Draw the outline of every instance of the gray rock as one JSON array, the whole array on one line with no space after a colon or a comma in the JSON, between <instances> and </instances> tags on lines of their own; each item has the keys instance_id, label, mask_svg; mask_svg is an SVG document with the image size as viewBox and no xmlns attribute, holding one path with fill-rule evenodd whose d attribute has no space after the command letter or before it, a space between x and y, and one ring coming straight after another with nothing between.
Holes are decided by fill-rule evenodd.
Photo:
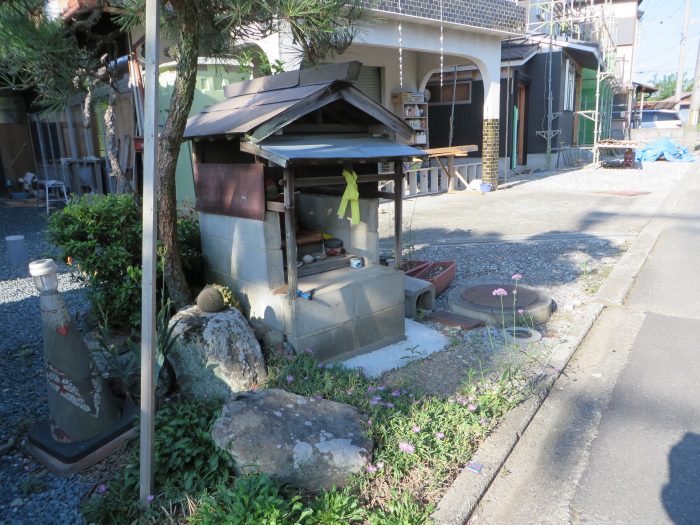
<instances>
[{"instance_id":1,"label":"gray rock","mask_svg":"<svg viewBox=\"0 0 700 525\"><path fill-rule=\"evenodd\" d=\"M197 306L204 312L214 313L223 310L226 306L223 295L220 290L213 286L207 284L197 296L196 301Z\"/></svg>"},{"instance_id":2,"label":"gray rock","mask_svg":"<svg viewBox=\"0 0 700 525\"><path fill-rule=\"evenodd\" d=\"M328 489L334 486L343 486L349 476L364 469L371 458L372 441L364 435L360 415L353 407L337 402L307 398L276 389L244 393L230 398L213 427L212 436L215 443L230 453L236 463L236 474L241 475L260 472L296 487L312 490Z\"/></svg>"},{"instance_id":3,"label":"gray rock","mask_svg":"<svg viewBox=\"0 0 700 525\"><path fill-rule=\"evenodd\" d=\"M251 326L258 341L262 342L264 337L272 328L262 320L258 318L251 318L249 321L250 326Z\"/></svg>"},{"instance_id":4,"label":"gray rock","mask_svg":"<svg viewBox=\"0 0 700 525\"><path fill-rule=\"evenodd\" d=\"M263 347L271 351L275 351L279 349L280 345L286 341L286 335L281 331L276 329L272 329L263 335Z\"/></svg>"},{"instance_id":5,"label":"gray rock","mask_svg":"<svg viewBox=\"0 0 700 525\"><path fill-rule=\"evenodd\" d=\"M170 321L170 326L177 322L172 334L176 340L168 356L175 372L177 381L184 396L196 400L215 400L225 401L232 392L246 391L266 382L267 376L261 349L247 321L241 312L234 308L215 313L202 312L197 306L191 306L179 311Z\"/></svg>"}]
</instances>

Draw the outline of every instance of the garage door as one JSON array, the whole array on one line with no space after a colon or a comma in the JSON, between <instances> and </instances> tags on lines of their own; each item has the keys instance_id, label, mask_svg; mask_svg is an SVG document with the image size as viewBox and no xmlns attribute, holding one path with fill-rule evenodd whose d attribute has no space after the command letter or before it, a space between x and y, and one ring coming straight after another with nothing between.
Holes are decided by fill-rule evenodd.
<instances>
[{"instance_id":1,"label":"garage door","mask_svg":"<svg viewBox=\"0 0 700 525\"><path fill-rule=\"evenodd\" d=\"M381 96L381 67L367 66L362 66L358 80L354 83L360 90L376 102L380 104L382 103Z\"/></svg>"}]
</instances>

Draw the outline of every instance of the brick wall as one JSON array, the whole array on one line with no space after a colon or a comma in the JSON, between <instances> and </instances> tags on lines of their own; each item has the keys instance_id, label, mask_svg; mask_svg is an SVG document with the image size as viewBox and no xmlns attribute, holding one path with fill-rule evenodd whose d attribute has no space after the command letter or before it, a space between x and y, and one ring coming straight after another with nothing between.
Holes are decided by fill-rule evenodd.
<instances>
[{"instance_id":1,"label":"brick wall","mask_svg":"<svg viewBox=\"0 0 700 525\"><path fill-rule=\"evenodd\" d=\"M526 14L525 8L519 6L512 0L443 0L443 21L477 28L524 33ZM401 5L401 12L405 15L436 20L440 21L440 8L438 0L398 0L379 0L375 2L369 1L364 2L367 8L393 13L399 13L399 2Z\"/></svg>"},{"instance_id":2,"label":"brick wall","mask_svg":"<svg viewBox=\"0 0 700 525\"><path fill-rule=\"evenodd\" d=\"M484 182L491 183L494 189L497 187L498 182L499 160L499 119L484 119L483 124L482 163L482 178Z\"/></svg>"}]
</instances>

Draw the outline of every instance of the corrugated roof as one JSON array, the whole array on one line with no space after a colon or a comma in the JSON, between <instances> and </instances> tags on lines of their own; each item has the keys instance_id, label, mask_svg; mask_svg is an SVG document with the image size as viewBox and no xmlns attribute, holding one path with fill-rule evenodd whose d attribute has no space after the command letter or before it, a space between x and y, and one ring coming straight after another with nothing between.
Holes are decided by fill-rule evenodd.
<instances>
[{"instance_id":1,"label":"corrugated roof","mask_svg":"<svg viewBox=\"0 0 700 525\"><path fill-rule=\"evenodd\" d=\"M300 101L328 88L330 83L295 87L233 97L207 107L199 113L189 118L185 132L184 138L230 134L245 134L275 116L290 108Z\"/></svg>"},{"instance_id":2,"label":"corrugated roof","mask_svg":"<svg viewBox=\"0 0 700 525\"><path fill-rule=\"evenodd\" d=\"M290 163L302 161L348 159L399 159L426 155L424 151L410 146L399 144L383 138L361 137L336 137L325 135L308 135L304 136L271 137L257 144L262 156L267 156Z\"/></svg>"}]
</instances>

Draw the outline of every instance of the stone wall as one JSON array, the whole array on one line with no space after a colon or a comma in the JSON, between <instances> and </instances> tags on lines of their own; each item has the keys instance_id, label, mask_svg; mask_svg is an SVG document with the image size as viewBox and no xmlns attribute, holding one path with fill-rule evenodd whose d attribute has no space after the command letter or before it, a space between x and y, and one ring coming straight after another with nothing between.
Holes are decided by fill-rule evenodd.
<instances>
[{"instance_id":1,"label":"stone wall","mask_svg":"<svg viewBox=\"0 0 700 525\"><path fill-rule=\"evenodd\" d=\"M443 5L443 18L444 22L479 28L499 31L520 33L524 32L526 16L525 8L519 6L511 0L444 0ZM392 13L401 13L408 16L430 19L440 21L440 7L439 2L432 0L381 0L377 2L364 1L366 8Z\"/></svg>"}]
</instances>

